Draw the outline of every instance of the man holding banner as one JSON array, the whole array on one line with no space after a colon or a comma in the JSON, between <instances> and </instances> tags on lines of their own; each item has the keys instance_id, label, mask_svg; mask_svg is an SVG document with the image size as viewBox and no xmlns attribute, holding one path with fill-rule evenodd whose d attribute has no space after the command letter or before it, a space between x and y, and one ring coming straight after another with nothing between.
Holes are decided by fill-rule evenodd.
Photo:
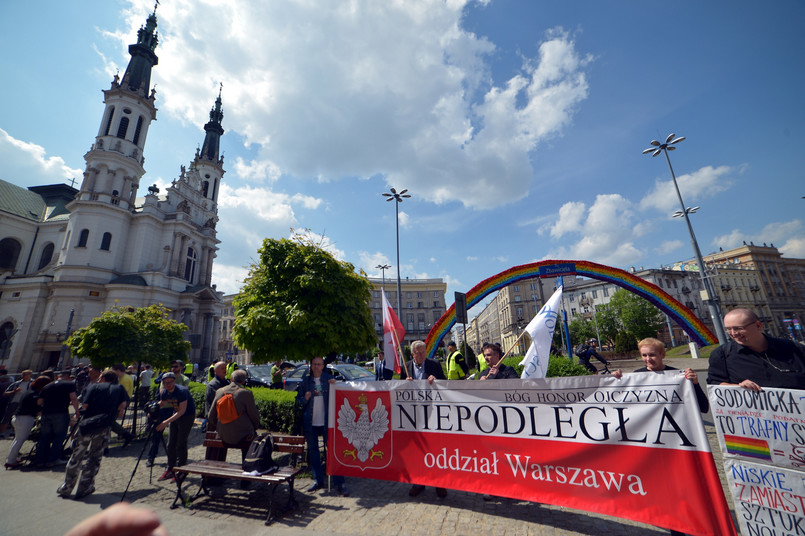
<instances>
[{"instance_id":1,"label":"man holding banner","mask_svg":"<svg viewBox=\"0 0 805 536\"><path fill-rule=\"evenodd\" d=\"M805 351L802 346L792 341L770 337L763 333L763 325L755 313L747 309L740 308L730 311L724 318L725 331L734 339L714 350L710 356L707 383L719 385L737 385L752 391L761 391L763 387L801 389L805 388Z\"/></svg>"}]
</instances>

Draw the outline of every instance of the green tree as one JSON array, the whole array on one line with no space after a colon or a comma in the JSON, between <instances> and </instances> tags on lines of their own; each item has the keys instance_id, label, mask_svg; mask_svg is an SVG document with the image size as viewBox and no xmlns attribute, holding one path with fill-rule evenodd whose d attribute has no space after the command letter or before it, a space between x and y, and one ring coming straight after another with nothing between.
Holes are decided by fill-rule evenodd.
<instances>
[{"instance_id":1,"label":"green tree","mask_svg":"<svg viewBox=\"0 0 805 536\"><path fill-rule=\"evenodd\" d=\"M613 295L609 303L609 308L615 311L624 329L633 335L637 340L647 337L655 337L663 324L663 319L659 310L652 304L641 297L620 288Z\"/></svg>"},{"instance_id":2,"label":"green tree","mask_svg":"<svg viewBox=\"0 0 805 536\"><path fill-rule=\"evenodd\" d=\"M188 327L169 318L169 310L161 305L151 305L143 308L123 307L114 307L92 320L88 326L76 330L65 342L75 357L89 359L94 367L105 368L117 363L129 364L135 362L147 362L158 368L167 366L172 361L177 359L186 360L191 344L183 339L183 333Z\"/></svg>"},{"instance_id":3,"label":"green tree","mask_svg":"<svg viewBox=\"0 0 805 536\"><path fill-rule=\"evenodd\" d=\"M591 338L596 338L595 326L592 321L587 320L583 317L579 315L575 315L568 325L570 332L572 344L576 345Z\"/></svg>"},{"instance_id":4,"label":"green tree","mask_svg":"<svg viewBox=\"0 0 805 536\"><path fill-rule=\"evenodd\" d=\"M259 261L252 265L241 292L234 300L236 315L232 336L238 347L248 349L263 363L282 355L291 360L304 360L334 352L343 353L364 352L378 344L369 307L371 285L367 278L355 273L353 265L336 259L319 245L297 235L294 239L265 239L258 252Z\"/></svg>"},{"instance_id":5,"label":"green tree","mask_svg":"<svg viewBox=\"0 0 805 536\"><path fill-rule=\"evenodd\" d=\"M622 328L621 323L615 310L610 308L606 305L596 307L596 320L601 340L601 345L605 342L609 345L613 345L617 334Z\"/></svg>"}]
</instances>

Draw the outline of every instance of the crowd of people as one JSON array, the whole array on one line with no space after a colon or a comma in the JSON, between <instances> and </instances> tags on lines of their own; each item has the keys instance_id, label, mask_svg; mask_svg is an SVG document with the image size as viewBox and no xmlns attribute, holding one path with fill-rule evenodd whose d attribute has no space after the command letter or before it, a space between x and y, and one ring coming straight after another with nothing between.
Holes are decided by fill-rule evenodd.
<instances>
[{"instance_id":1,"label":"crowd of people","mask_svg":"<svg viewBox=\"0 0 805 536\"><path fill-rule=\"evenodd\" d=\"M112 432L119 434L125 447L135 436L119 422L135 394L143 404L149 402L152 385L157 387L155 399L159 409L149 416L153 431L147 465L154 465L164 430L168 430L167 468L159 480L175 480L174 467L187 463L189 435L195 419L196 411L184 362L174 361L168 371L157 374L149 364L137 369L120 364L103 371L91 366L82 366L60 372L46 371L35 377L30 369L22 371L17 381L10 381L5 371L0 369L0 439L13 429L14 437L5 465L7 470L19 467L21 449L39 418L39 433L32 462L35 467L52 467L65 462L64 442L69 432L73 436L63 483L57 490L58 496L81 498L93 493L95 476ZM805 389L805 346L793 341L771 337L763 332L763 324L753 311L735 308L724 317L724 323L731 340L713 351L709 359L707 384L738 386L754 391L773 387L795 389ZM211 364L203 408L208 430L217 431L225 446L240 449L245 459L250 439L255 437L260 424L253 392L245 388L247 374L230 359ZM327 444L329 388L336 381L327 371L323 357L313 357L296 393L313 481L307 491L312 493L324 487L325 475L319 444ZM400 379L428 381L466 379L469 372L466 361L453 343L448 343L445 366L427 356L424 342L411 343L411 358L400 371ZM503 362L504 351L499 344L484 343L477 376L479 381L520 378L517 369ZM633 373L656 373L678 370L664 363L666 356L664 343L654 337L637 342L640 356L645 365ZM708 399L694 370L686 368L681 374L693 384L699 409L703 414L709 411ZM607 364L596 350L596 344L589 344L579 362L587 367L592 356ZM332 482L339 495L349 496L344 477L334 476ZM377 363L377 380L391 379L381 354ZM408 494L413 497L421 493L425 486L413 485ZM444 498L448 490L436 488L437 497ZM281 370L276 362L277 382L281 381ZM613 374L619 378L624 375L618 369Z\"/></svg>"}]
</instances>

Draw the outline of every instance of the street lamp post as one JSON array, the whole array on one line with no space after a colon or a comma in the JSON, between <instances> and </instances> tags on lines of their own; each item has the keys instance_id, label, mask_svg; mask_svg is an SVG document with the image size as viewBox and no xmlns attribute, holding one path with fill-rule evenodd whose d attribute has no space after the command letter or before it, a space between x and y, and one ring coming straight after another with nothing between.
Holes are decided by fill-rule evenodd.
<instances>
[{"instance_id":1,"label":"street lamp post","mask_svg":"<svg viewBox=\"0 0 805 536\"><path fill-rule=\"evenodd\" d=\"M397 312L398 318L402 319L401 308L401 286L400 265L399 242L399 204L402 203L405 198L410 198L412 195L405 193L409 190L404 189L398 193L394 188L390 188L390 193L382 193L383 196L386 197L388 202L395 201L396 240L397 268Z\"/></svg>"},{"instance_id":2,"label":"street lamp post","mask_svg":"<svg viewBox=\"0 0 805 536\"><path fill-rule=\"evenodd\" d=\"M688 215L695 212L699 207L686 208L682 198L674 172L667 152L675 150L674 145L686 139L685 137L677 137L673 134L669 134L664 143L655 140L651 141L651 147L644 150L643 154L650 154L654 158L661 153L665 155L672 177L673 182L682 210L674 213L674 217L683 217L687 225L691 239L692 246L699 266L699 272L706 295L706 303L715 328L717 337L720 344L725 344L727 340L718 306L716 302L716 296L711 282L708 276L705 264Z\"/></svg>"},{"instance_id":3,"label":"street lamp post","mask_svg":"<svg viewBox=\"0 0 805 536\"><path fill-rule=\"evenodd\" d=\"M384 292L385 290L385 270L390 268L390 265L384 264L382 265L377 265L376 268L381 270L382 276L382 288Z\"/></svg>"}]
</instances>

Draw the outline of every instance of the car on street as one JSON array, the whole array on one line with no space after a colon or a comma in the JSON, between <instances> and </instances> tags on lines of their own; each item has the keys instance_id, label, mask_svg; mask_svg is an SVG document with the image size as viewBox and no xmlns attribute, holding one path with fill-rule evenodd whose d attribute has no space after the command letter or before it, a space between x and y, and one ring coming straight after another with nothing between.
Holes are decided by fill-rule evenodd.
<instances>
[{"instance_id":1,"label":"car on street","mask_svg":"<svg viewBox=\"0 0 805 536\"><path fill-rule=\"evenodd\" d=\"M354 382L371 381L376 381L375 374L360 366L352 364L328 364L326 368L328 373L332 375L338 381ZM309 364L304 364L299 366L285 377L284 385L284 389L290 391L296 391L298 386L301 382L303 376L309 369Z\"/></svg>"},{"instance_id":2,"label":"car on street","mask_svg":"<svg viewBox=\"0 0 805 536\"><path fill-rule=\"evenodd\" d=\"M247 373L246 387L263 387L270 388L272 383L271 374L273 363L269 363L267 364L249 364L241 365L240 368L244 369ZM284 361L279 367L283 370L295 369L295 365Z\"/></svg>"}]
</instances>

